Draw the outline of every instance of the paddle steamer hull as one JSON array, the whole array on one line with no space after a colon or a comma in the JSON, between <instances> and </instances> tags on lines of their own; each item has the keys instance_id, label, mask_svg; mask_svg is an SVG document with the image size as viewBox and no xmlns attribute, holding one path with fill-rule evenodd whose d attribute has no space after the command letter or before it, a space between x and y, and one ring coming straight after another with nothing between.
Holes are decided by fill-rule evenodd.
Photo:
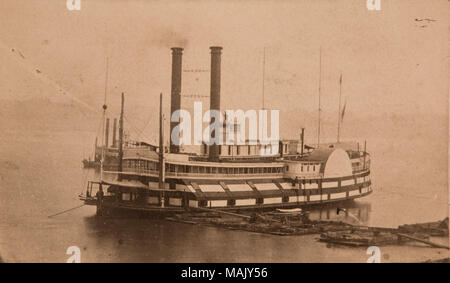
<instances>
[{"instance_id":1,"label":"paddle steamer hull","mask_svg":"<svg viewBox=\"0 0 450 283\"><path fill-rule=\"evenodd\" d=\"M166 175L163 189L159 189L159 173L151 169L153 163L157 163L157 160L138 158L126 158L124 163L128 165L122 173L114 172L104 172L108 174L121 174L121 181L104 181L97 184L97 188L102 185L104 195L101 201L103 208L126 210L145 211L149 213L175 213L185 211L199 211L203 208L226 210L246 210L259 209L290 208L324 204L355 199L369 195L372 191L370 176L369 161L362 167L360 160L365 158L359 157L352 162L348 157L347 164L353 163L352 172L348 175L329 177L325 175L328 163L333 163L334 155L330 153L326 161L319 161L286 162L270 163L273 167L266 167L267 174L240 174L232 171L237 174L221 174L221 178L216 176L220 174L170 172L171 165L189 166L185 164L168 162ZM88 205L99 205L99 198L94 196L96 189L92 184L82 199ZM313 172L298 173L289 171L288 166L294 168L299 164L303 164L305 171L307 167ZM248 173L249 165L247 166L240 170ZM190 162L189 167L201 164ZM256 168L262 164L257 164L252 167ZM226 165L220 163L221 169ZM232 167L237 164L227 164ZM111 180L116 180L113 175Z\"/></svg>"}]
</instances>

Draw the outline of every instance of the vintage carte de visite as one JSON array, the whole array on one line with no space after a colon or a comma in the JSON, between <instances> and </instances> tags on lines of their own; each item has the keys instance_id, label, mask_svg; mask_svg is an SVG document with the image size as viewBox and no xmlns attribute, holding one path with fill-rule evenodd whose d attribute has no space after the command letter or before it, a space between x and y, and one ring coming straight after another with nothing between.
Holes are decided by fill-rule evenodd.
<instances>
[{"instance_id":1,"label":"vintage carte de visite","mask_svg":"<svg viewBox=\"0 0 450 283\"><path fill-rule=\"evenodd\" d=\"M276 263L335 262L373 263L449 261L448 194L449 1L438 0L255 1L218 1L188 0L164 1L49 0L43 1L3 0L0 5L0 262L24 262ZM179 272L179 278L266 277L271 272L261 267L247 274L241 270L197 270L190 267Z\"/></svg>"}]
</instances>

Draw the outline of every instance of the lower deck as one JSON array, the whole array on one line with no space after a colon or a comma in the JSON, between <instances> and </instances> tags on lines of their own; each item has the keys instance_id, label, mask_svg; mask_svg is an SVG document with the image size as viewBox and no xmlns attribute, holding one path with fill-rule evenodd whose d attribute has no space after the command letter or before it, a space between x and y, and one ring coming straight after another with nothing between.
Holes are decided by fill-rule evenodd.
<instances>
[{"instance_id":1,"label":"lower deck","mask_svg":"<svg viewBox=\"0 0 450 283\"><path fill-rule=\"evenodd\" d=\"M366 171L354 175L340 178L316 180L297 180L279 179L241 182L237 180L233 182L224 182L220 181L203 183L193 180L185 181L174 189L169 188L162 190L156 189L144 184L108 182L99 183L105 190L104 196L93 196L92 187L87 191L85 196L80 197L86 204L107 207L112 207L132 210L179 212L186 210L194 210L198 208L211 208L225 210L240 210L274 208L289 208L348 200L363 197L372 192L370 177L370 171Z\"/></svg>"}]
</instances>

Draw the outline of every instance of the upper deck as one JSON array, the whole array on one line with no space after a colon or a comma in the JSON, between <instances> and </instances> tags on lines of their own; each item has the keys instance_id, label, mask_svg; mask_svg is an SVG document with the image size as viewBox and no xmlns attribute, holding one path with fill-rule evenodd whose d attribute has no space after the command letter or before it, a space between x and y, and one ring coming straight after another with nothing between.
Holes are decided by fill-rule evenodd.
<instances>
[{"instance_id":1,"label":"upper deck","mask_svg":"<svg viewBox=\"0 0 450 283\"><path fill-rule=\"evenodd\" d=\"M232 160L228 159L217 161L208 161L199 157L198 155L186 154L165 154L164 160L165 166L165 178L226 180L227 179L268 179L279 178L320 179L326 177L330 177L330 170L326 170L327 164L331 164L330 158L334 150L329 150L322 154L293 155L282 157L278 156L264 157L257 159L251 159ZM122 174L128 175L155 177L159 177L159 157L157 152L152 150L147 150L131 149L124 152ZM333 161L335 169L333 174L341 174L350 175L370 169L370 161L369 154L363 152L351 151L347 151L348 161L344 157ZM349 169L342 171L345 164ZM111 173L120 173L118 172L108 172Z\"/></svg>"}]
</instances>

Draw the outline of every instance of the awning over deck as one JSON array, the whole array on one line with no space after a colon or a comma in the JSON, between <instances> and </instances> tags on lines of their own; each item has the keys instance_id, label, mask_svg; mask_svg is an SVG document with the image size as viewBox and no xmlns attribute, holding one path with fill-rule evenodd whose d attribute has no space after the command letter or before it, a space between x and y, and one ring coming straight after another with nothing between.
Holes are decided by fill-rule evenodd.
<instances>
[{"instance_id":1,"label":"awning over deck","mask_svg":"<svg viewBox=\"0 0 450 283\"><path fill-rule=\"evenodd\" d=\"M257 182L231 182L223 181L215 183L201 183L201 181L195 181L193 182L186 180L187 186L190 190L199 199L241 199L252 198L275 197L280 197L290 195L277 181L261 183Z\"/></svg>"},{"instance_id":2,"label":"awning over deck","mask_svg":"<svg viewBox=\"0 0 450 283\"><path fill-rule=\"evenodd\" d=\"M107 180L103 180L102 184L121 186L121 187L136 188L149 189L149 186L142 183L138 181L132 180L114 181Z\"/></svg>"}]
</instances>

